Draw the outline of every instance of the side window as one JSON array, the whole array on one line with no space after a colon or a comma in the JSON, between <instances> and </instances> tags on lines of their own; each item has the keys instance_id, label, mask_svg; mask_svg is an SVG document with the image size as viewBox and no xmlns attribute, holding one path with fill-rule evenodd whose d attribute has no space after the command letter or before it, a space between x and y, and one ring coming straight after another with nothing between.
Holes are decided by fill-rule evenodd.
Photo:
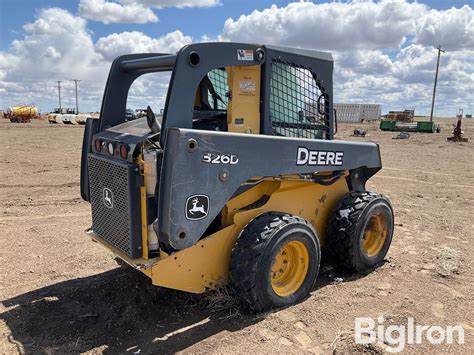
<instances>
[{"instance_id":1,"label":"side window","mask_svg":"<svg viewBox=\"0 0 474 355\"><path fill-rule=\"evenodd\" d=\"M327 101L321 85L317 81L310 70L285 63L277 62L273 62L270 83L270 119L272 127L273 135L278 135L290 137L295 137L315 139L325 139L325 134L328 130L328 114L329 110Z\"/></svg>"},{"instance_id":2,"label":"side window","mask_svg":"<svg viewBox=\"0 0 474 355\"><path fill-rule=\"evenodd\" d=\"M227 107L228 101L227 94L228 90L227 74L224 68L219 68L210 71L201 81L197 89L196 93L193 117L193 128L196 129L206 130L227 131L228 129L227 118Z\"/></svg>"},{"instance_id":3,"label":"side window","mask_svg":"<svg viewBox=\"0 0 474 355\"><path fill-rule=\"evenodd\" d=\"M227 97L227 93L229 89L228 84L228 79L227 72L223 69L214 69L207 74L211 82L217 96L212 93L208 91L208 99L209 103L212 103L214 108L220 110L227 110L227 103L228 99Z\"/></svg>"},{"instance_id":4,"label":"side window","mask_svg":"<svg viewBox=\"0 0 474 355\"><path fill-rule=\"evenodd\" d=\"M171 75L171 72L161 72L157 73L153 73L145 74L136 79L131 86L128 93L126 111L125 116L125 120L128 121L146 116L146 110L147 106L151 107L157 117L161 117L165 104L168 87Z\"/></svg>"}]
</instances>

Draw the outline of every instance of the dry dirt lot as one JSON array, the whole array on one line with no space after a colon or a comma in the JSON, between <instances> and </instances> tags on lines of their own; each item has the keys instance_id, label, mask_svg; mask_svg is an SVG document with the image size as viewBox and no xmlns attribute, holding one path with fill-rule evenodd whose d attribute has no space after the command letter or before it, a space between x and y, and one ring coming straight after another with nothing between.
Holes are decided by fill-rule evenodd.
<instances>
[{"instance_id":1,"label":"dry dirt lot","mask_svg":"<svg viewBox=\"0 0 474 355\"><path fill-rule=\"evenodd\" d=\"M384 315L385 324L406 324L409 316L419 325L462 325L465 330L465 345L407 345L406 349L417 352L448 352L474 353L474 284L473 280L474 178L474 120L464 120L464 130L472 140L468 143L447 143L446 138L450 133L452 120L441 120L441 134L413 134L409 140L392 140L395 133L378 131L375 123L341 125L337 138L373 141L380 143L384 168L368 184L368 189L381 192L389 196L394 206L396 227L393 242L384 265L368 276L350 275L325 264L315 289L307 300L293 307L256 316L240 312L221 294L195 295L153 287L145 276L131 269L118 267L110 253L84 236L83 232L90 224L90 208L79 196L79 165L83 128L78 126L55 126L40 122L14 125L3 119L0 125L1 178L0 183L0 353L62 353L67 352L108 353L219 352L329 352L366 351L375 353L384 349L383 345L364 347L353 342L354 317ZM349 137L355 127L367 128L369 136L365 138Z\"/></svg>"}]
</instances>

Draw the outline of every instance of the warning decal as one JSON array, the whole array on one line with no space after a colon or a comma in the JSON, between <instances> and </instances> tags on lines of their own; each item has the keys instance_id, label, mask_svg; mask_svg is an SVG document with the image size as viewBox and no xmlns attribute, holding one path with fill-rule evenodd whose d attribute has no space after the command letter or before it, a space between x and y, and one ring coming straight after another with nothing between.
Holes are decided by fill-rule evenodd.
<instances>
[{"instance_id":1,"label":"warning decal","mask_svg":"<svg viewBox=\"0 0 474 355\"><path fill-rule=\"evenodd\" d=\"M255 91L256 89L256 83L252 81L240 81L239 84L240 91Z\"/></svg>"},{"instance_id":2,"label":"warning decal","mask_svg":"<svg viewBox=\"0 0 474 355\"><path fill-rule=\"evenodd\" d=\"M254 57L253 50L246 50L240 49L238 50L237 51L237 59L240 61L253 61L254 59Z\"/></svg>"}]
</instances>

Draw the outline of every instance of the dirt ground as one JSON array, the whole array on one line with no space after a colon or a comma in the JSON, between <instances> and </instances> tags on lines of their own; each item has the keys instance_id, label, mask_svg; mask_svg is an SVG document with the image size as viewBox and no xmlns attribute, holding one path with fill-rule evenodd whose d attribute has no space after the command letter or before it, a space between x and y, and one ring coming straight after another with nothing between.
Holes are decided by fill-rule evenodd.
<instances>
[{"instance_id":1,"label":"dirt ground","mask_svg":"<svg viewBox=\"0 0 474 355\"><path fill-rule=\"evenodd\" d=\"M118 267L111 254L102 247L86 238L83 232L90 224L90 207L79 196L79 166L83 127L55 125L39 122L28 124L12 124L5 120L0 121L1 178L0 183L0 352L5 353L165 353L178 351L227 353L238 352L333 352L364 351L376 353L386 349L383 344L369 346L357 345L353 341L354 317L384 317L386 324L406 324L409 316L419 325L462 325L465 330L465 345L431 345L426 341L421 345L406 345L405 350L417 352L438 352L474 353L474 282L473 278L474 182L474 120L464 119L465 135L472 139L469 143L446 143L454 119L439 120L443 130L438 134L412 134L409 140L393 140L395 133L378 131L376 122L354 125L340 124L337 138L376 142L380 144L384 169L368 182L368 189L389 195L394 207L396 227L392 245L385 262L380 268L366 276L347 274L325 263L315 289L307 300L293 307L256 316L239 311L225 294L213 292L202 296L153 287L146 277L130 268ZM366 138L349 137L355 127L369 130Z\"/></svg>"}]
</instances>

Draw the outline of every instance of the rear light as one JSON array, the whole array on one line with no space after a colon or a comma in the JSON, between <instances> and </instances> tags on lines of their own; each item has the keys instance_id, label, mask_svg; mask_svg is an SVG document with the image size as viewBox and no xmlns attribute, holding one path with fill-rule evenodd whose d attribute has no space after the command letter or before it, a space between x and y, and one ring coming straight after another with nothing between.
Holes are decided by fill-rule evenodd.
<instances>
[{"instance_id":1,"label":"rear light","mask_svg":"<svg viewBox=\"0 0 474 355\"><path fill-rule=\"evenodd\" d=\"M102 144L101 140L100 139L96 139L95 142L95 148L96 152L101 152Z\"/></svg>"},{"instance_id":2,"label":"rear light","mask_svg":"<svg viewBox=\"0 0 474 355\"><path fill-rule=\"evenodd\" d=\"M120 148L120 157L123 159L127 159L128 155L128 153L129 149L127 145L121 145Z\"/></svg>"},{"instance_id":3,"label":"rear light","mask_svg":"<svg viewBox=\"0 0 474 355\"><path fill-rule=\"evenodd\" d=\"M111 155L114 155L114 144L110 142L109 142L107 146L108 153Z\"/></svg>"}]
</instances>

